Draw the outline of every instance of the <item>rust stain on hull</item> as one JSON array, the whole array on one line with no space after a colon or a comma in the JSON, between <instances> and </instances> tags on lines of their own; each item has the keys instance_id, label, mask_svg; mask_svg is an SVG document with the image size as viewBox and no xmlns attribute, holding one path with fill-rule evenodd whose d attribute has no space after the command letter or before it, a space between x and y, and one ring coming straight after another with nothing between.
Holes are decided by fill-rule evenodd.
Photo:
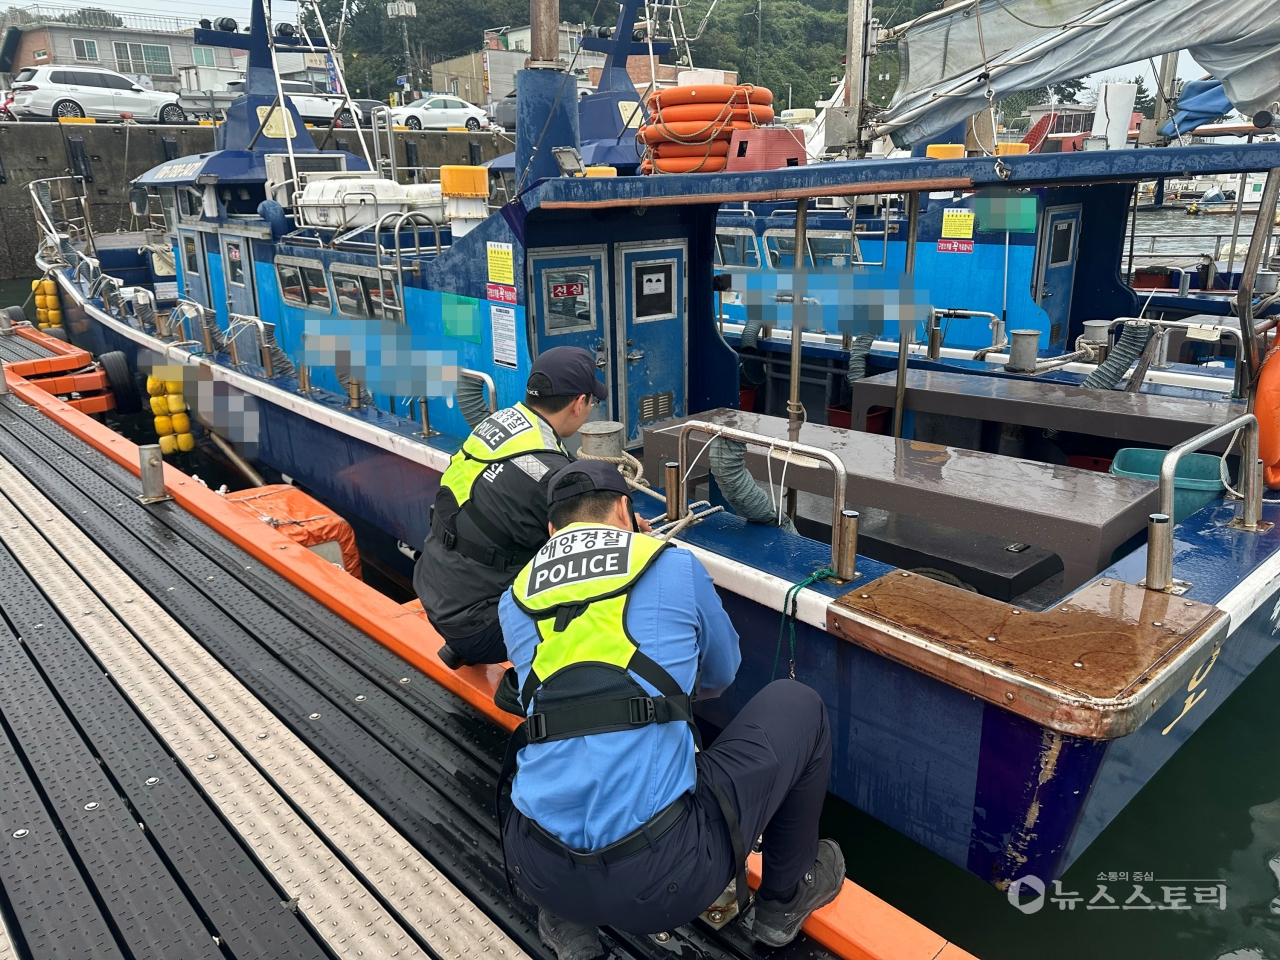
<instances>
[{"instance_id":1,"label":"rust stain on hull","mask_svg":"<svg viewBox=\"0 0 1280 960\"><path fill-rule=\"evenodd\" d=\"M829 631L1061 732L1102 739L1130 732L1143 718L1126 717L1122 724L1115 720L1146 696L1145 708L1153 709L1159 683L1171 682L1184 671L1199 645L1225 631L1226 615L1215 607L1117 581L1095 581L1049 610L1031 613L918 575L896 572L843 595L828 608Z\"/></svg>"}]
</instances>

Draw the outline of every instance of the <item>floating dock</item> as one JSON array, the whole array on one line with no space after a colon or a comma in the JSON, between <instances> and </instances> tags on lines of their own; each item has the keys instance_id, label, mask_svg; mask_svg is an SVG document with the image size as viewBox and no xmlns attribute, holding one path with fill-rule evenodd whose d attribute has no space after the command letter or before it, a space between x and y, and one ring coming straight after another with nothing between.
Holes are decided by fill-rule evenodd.
<instances>
[{"instance_id":1,"label":"floating dock","mask_svg":"<svg viewBox=\"0 0 1280 960\"><path fill-rule=\"evenodd\" d=\"M496 669L449 672L433 655L440 642L421 615L382 596L169 466L166 501L140 502L136 446L10 371L11 394L0 397L0 792L0 958L434 958L554 958L536 935L536 907L507 888L491 799L511 719L491 705ZM781 958L963 960L968 954L848 881L838 901L818 912ZM669 960L672 952L714 960L745 960L759 951L736 922L718 930L700 922L650 937L603 931L613 957Z\"/></svg>"}]
</instances>

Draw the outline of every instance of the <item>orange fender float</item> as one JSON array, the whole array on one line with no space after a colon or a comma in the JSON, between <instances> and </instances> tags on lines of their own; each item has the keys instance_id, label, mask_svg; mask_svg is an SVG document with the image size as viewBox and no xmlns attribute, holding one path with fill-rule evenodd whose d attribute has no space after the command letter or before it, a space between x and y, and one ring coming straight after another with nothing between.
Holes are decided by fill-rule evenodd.
<instances>
[{"instance_id":1,"label":"orange fender float","mask_svg":"<svg viewBox=\"0 0 1280 960\"><path fill-rule=\"evenodd\" d=\"M744 106L749 104L767 106L773 104L773 94L769 89L750 85L724 85L708 84L667 88L656 92L649 97L650 108L664 108L684 104L718 104L733 103Z\"/></svg>"},{"instance_id":2,"label":"orange fender float","mask_svg":"<svg viewBox=\"0 0 1280 960\"><path fill-rule=\"evenodd\" d=\"M757 124L768 124L774 120L775 114L772 106L760 105L740 106L729 103L708 103L710 102L656 107L651 116L650 123L656 124L689 121L717 121L730 120L751 122Z\"/></svg>"},{"instance_id":3,"label":"orange fender float","mask_svg":"<svg viewBox=\"0 0 1280 960\"><path fill-rule=\"evenodd\" d=\"M645 174L656 172L662 174L691 173L703 173L718 172L724 169L727 163L727 157L708 157L704 156L646 160L642 162L640 169Z\"/></svg>"},{"instance_id":4,"label":"orange fender float","mask_svg":"<svg viewBox=\"0 0 1280 960\"><path fill-rule=\"evenodd\" d=\"M711 141L720 140L728 141L734 129L752 129L754 125L745 121L726 120L722 122L693 121L653 124L641 127L636 138L643 143L651 145L670 142L676 143L705 145Z\"/></svg>"},{"instance_id":5,"label":"orange fender float","mask_svg":"<svg viewBox=\"0 0 1280 960\"><path fill-rule=\"evenodd\" d=\"M1255 408L1259 429L1259 458L1264 462L1264 485L1271 489L1280 489L1280 361L1277 357L1277 350L1272 350L1265 360L1258 378Z\"/></svg>"},{"instance_id":6,"label":"orange fender float","mask_svg":"<svg viewBox=\"0 0 1280 960\"><path fill-rule=\"evenodd\" d=\"M652 157L665 160L692 157L702 158L707 157L727 157L730 143L726 140L717 140L707 144L689 144L665 142L655 144L650 149Z\"/></svg>"}]
</instances>

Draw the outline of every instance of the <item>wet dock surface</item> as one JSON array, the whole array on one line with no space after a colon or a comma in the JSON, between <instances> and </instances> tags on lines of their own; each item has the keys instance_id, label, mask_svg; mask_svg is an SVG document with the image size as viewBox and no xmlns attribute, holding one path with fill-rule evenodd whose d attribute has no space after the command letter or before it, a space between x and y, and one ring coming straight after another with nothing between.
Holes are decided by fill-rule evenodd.
<instances>
[{"instance_id":1,"label":"wet dock surface","mask_svg":"<svg viewBox=\"0 0 1280 960\"><path fill-rule=\"evenodd\" d=\"M491 797L507 735L464 700L444 689L171 501L143 505L134 475L12 395L0 400L0 732L0 958L411 957L552 957L536 934L536 909L506 885ZM757 953L739 924L717 933L699 922L659 938L603 932L615 957L737 960ZM776 955L790 960L831 955L804 937Z\"/></svg>"}]
</instances>

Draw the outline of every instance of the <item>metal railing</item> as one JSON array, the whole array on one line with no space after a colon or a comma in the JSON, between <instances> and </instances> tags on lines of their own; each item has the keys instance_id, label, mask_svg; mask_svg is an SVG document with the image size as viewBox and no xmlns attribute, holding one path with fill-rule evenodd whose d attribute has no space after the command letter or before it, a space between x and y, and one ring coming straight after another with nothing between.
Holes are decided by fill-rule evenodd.
<instances>
[{"instance_id":1,"label":"metal railing","mask_svg":"<svg viewBox=\"0 0 1280 960\"><path fill-rule=\"evenodd\" d=\"M1168 592L1174 588L1173 570L1174 518L1177 468L1182 457L1226 436L1243 431L1242 450L1240 462L1240 492L1243 500L1242 513L1234 525L1246 531L1259 532L1263 490L1261 462L1258 458L1258 421L1252 413L1246 413L1187 440L1170 449L1163 458L1159 478L1159 512L1149 515L1146 585L1147 589Z\"/></svg>"},{"instance_id":2,"label":"metal railing","mask_svg":"<svg viewBox=\"0 0 1280 960\"><path fill-rule=\"evenodd\" d=\"M735 440L767 448L770 456L777 449L797 457L804 457L823 462L832 468L834 481L831 552L831 568L841 580L851 580L855 574L853 566L856 550L857 512L845 510L847 473L844 463L830 451L792 441L778 439L708 422L692 420L682 425L678 443L678 470L674 484L668 482L668 506L673 502L678 505L678 517L683 518L690 513L686 485L692 466L688 458L688 439L691 433L700 432L713 440L718 437ZM810 468L792 461L787 466L797 469Z\"/></svg>"},{"instance_id":3,"label":"metal railing","mask_svg":"<svg viewBox=\"0 0 1280 960\"><path fill-rule=\"evenodd\" d=\"M498 397L495 383L491 376L483 372L460 367L458 369L459 376L479 381L483 384L487 391L488 397L488 406L491 415L498 411Z\"/></svg>"},{"instance_id":4,"label":"metal railing","mask_svg":"<svg viewBox=\"0 0 1280 960\"><path fill-rule=\"evenodd\" d=\"M83 241L89 254L95 253L94 239L83 178L78 176L63 176L30 181L28 188L37 224L43 234L42 247L51 246L56 250L60 250L62 237L72 242ZM67 188L68 184L73 185L76 189L69 197ZM55 207L60 209L60 219L55 218ZM42 191L47 191L47 197L42 196Z\"/></svg>"},{"instance_id":5,"label":"metal railing","mask_svg":"<svg viewBox=\"0 0 1280 960\"><path fill-rule=\"evenodd\" d=\"M1233 396L1240 397L1246 396L1245 368L1241 358L1241 351L1243 344L1243 334L1239 328L1219 324L1210 328L1217 333L1220 340L1225 338L1233 343L1236 350L1236 362L1234 366ZM1108 351L1114 347L1114 336L1117 328L1128 322L1145 323L1152 327L1168 330L1205 330L1207 325L1184 321L1176 321L1145 318L1119 317L1109 322L1106 346ZM1167 357L1163 355L1151 364L1158 369L1168 368L1169 364Z\"/></svg>"}]
</instances>

